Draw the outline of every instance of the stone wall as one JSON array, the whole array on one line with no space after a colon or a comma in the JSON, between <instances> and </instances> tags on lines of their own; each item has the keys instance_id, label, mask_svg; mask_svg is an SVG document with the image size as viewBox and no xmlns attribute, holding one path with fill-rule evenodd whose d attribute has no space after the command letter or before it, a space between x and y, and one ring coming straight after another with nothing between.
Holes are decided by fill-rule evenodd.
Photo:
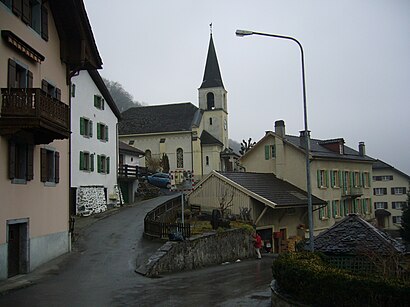
<instances>
[{"instance_id":1,"label":"stone wall","mask_svg":"<svg viewBox=\"0 0 410 307\"><path fill-rule=\"evenodd\" d=\"M254 255L254 250L252 241L249 233L242 229L235 229L222 232L210 233L195 237L193 237L181 242L175 242L169 241L159 248L157 252L148 259L147 263L137 268L136 272L149 277L154 277L164 273L168 273L180 271L192 270L207 266L220 264L228 261L230 262L255 256Z\"/></svg>"},{"instance_id":2,"label":"stone wall","mask_svg":"<svg viewBox=\"0 0 410 307\"><path fill-rule=\"evenodd\" d=\"M103 186L80 186L77 190L77 214L79 215L88 216L94 213L98 213L103 212L107 209L107 204L106 200Z\"/></svg>"}]
</instances>

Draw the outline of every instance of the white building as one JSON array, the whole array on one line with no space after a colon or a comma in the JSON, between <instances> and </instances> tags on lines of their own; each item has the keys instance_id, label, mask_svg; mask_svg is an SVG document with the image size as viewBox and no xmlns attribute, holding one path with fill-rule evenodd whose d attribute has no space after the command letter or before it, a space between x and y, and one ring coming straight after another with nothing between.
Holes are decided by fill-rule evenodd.
<instances>
[{"instance_id":1,"label":"white building","mask_svg":"<svg viewBox=\"0 0 410 307\"><path fill-rule=\"evenodd\" d=\"M71 98L71 129L72 133L71 144L71 199L72 213L81 214L88 214L105 210L107 203L115 203L117 191L117 159L118 155L117 124L120 117L120 113L97 70L80 71L77 76L72 79Z\"/></svg>"}]
</instances>

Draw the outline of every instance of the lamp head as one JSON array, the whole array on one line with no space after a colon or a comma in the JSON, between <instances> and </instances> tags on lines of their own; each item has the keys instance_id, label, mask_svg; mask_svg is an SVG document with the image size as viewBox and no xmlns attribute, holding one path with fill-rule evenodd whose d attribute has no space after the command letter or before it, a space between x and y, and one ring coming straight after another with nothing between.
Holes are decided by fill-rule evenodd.
<instances>
[{"instance_id":1,"label":"lamp head","mask_svg":"<svg viewBox=\"0 0 410 307\"><path fill-rule=\"evenodd\" d=\"M236 30L235 34L240 37L251 35L254 33L252 31L244 30Z\"/></svg>"}]
</instances>

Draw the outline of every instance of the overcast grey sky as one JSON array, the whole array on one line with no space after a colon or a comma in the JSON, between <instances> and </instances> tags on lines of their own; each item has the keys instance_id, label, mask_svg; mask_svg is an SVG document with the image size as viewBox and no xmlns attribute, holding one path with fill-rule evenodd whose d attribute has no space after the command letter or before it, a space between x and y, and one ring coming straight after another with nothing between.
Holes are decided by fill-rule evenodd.
<instances>
[{"instance_id":1,"label":"overcast grey sky","mask_svg":"<svg viewBox=\"0 0 410 307\"><path fill-rule=\"evenodd\" d=\"M322 0L288 1L268 0L255 1L235 0L212 0L202 1L186 0L158 1L122 0L114 2L106 0L84 0L104 67L100 72L103 77L118 82L139 101L151 105L189 101L198 106L197 90L202 81L209 40L209 24L213 22L213 37L225 88L228 92L229 137L239 142L250 137L256 142L269 130L273 130L274 120L283 119L286 125L286 133L296 135L304 129L300 55L297 45L290 41L258 36L240 38L235 36L236 28L292 36L302 43L305 53L308 123L312 138L324 139L344 137L347 146L357 149L359 141L365 141L367 154L384 161L410 175L410 0L354 0L332 1Z\"/></svg>"}]
</instances>

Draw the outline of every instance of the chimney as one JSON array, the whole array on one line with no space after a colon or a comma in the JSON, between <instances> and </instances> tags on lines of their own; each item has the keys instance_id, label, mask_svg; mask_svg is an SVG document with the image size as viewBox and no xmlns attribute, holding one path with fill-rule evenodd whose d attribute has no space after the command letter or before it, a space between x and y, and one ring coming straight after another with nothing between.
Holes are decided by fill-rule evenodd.
<instances>
[{"instance_id":1,"label":"chimney","mask_svg":"<svg viewBox=\"0 0 410 307\"><path fill-rule=\"evenodd\" d=\"M365 150L365 143L363 142L359 142L359 147L358 145L359 151L359 155L363 157L366 155Z\"/></svg>"},{"instance_id":2,"label":"chimney","mask_svg":"<svg viewBox=\"0 0 410 307\"><path fill-rule=\"evenodd\" d=\"M299 142L300 140L300 147L304 148L305 150L307 146L306 139L306 135L305 130L301 130L303 131L300 131ZM310 131L307 131L308 136L310 139Z\"/></svg>"},{"instance_id":3,"label":"chimney","mask_svg":"<svg viewBox=\"0 0 410 307\"><path fill-rule=\"evenodd\" d=\"M281 137L284 138L285 136L285 122L282 120L279 120L275 121L275 133Z\"/></svg>"}]
</instances>

